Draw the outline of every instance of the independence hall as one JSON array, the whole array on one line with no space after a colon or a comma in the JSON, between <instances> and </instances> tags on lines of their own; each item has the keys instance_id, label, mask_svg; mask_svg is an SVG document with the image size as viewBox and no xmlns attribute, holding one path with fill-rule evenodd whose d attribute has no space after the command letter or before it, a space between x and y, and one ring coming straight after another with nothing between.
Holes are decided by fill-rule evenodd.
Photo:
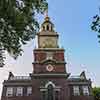
<instances>
[{"instance_id":1,"label":"independence hall","mask_svg":"<svg viewBox=\"0 0 100 100\"><path fill-rule=\"evenodd\" d=\"M72 76L70 72L69 74L66 70L66 67L67 61L65 61L65 57L64 52L66 51L62 48L60 48L58 43L59 35L57 32L55 32L54 24L53 24L48 16L46 16L42 24L41 23L41 28L39 32L38 31L37 36L38 42L37 40L38 47L33 50L33 54L34 60L32 64L33 69L31 73L29 73L29 76L16 76L12 73L14 72L9 72L9 75L7 80L4 80L3 84L3 88L2 93L1 100L94 100L92 93L91 80L86 78L85 72L84 71L82 72L77 76ZM63 27L62 24L61 27Z\"/></svg>"}]
</instances>

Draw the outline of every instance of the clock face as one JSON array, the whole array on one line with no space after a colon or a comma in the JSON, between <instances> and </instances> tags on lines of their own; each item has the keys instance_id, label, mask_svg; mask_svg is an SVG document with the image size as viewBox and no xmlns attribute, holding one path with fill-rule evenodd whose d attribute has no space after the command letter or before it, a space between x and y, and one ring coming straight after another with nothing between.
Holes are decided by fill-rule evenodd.
<instances>
[{"instance_id":1,"label":"clock face","mask_svg":"<svg viewBox=\"0 0 100 100\"><path fill-rule=\"evenodd\" d=\"M49 65L46 66L46 70L50 72L53 71L54 67L53 69L53 66L49 64Z\"/></svg>"},{"instance_id":2,"label":"clock face","mask_svg":"<svg viewBox=\"0 0 100 100\"><path fill-rule=\"evenodd\" d=\"M44 40L43 43L43 47L48 47L46 48L55 47L55 42L52 38L48 38Z\"/></svg>"}]
</instances>

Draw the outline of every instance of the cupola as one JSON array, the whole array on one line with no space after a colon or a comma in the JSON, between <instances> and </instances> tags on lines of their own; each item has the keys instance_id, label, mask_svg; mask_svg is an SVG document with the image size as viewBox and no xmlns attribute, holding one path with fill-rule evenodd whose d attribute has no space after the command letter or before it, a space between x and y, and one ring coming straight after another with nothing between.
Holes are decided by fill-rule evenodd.
<instances>
[{"instance_id":1,"label":"cupola","mask_svg":"<svg viewBox=\"0 0 100 100\"><path fill-rule=\"evenodd\" d=\"M42 23L41 27L41 31L49 31L54 32L54 25L50 20L50 18L47 14L46 16L43 23Z\"/></svg>"}]
</instances>

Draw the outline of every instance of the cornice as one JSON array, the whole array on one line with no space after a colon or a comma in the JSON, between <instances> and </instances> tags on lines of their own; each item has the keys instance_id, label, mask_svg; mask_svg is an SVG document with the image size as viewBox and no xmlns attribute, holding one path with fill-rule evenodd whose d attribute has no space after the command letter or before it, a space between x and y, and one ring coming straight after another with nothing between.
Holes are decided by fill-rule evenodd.
<instances>
[{"instance_id":1,"label":"cornice","mask_svg":"<svg viewBox=\"0 0 100 100\"><path fill-rule=\"evenodd\" d=\"M70 74L71 73L52 73L48 74L50 73L37 74L31 73L30 76L35 78L36 77L49 78L56 78L54 77L59 78L68 78Z\"/></svg>"},{"instance_id":2,"label":"cornice","mask_svg":"<svg viewBox=\"0 0 100 100\"><path fill-rule=\"evenodd\" d=\"M32 51L52 51L50 50L55 51L57 51L55 52L60 51L66 51L62 48L37 48Z\"/></svg>"},{"instance_id":3,"label":"cornice","mask_svg":"<svg viewBox=\"0 0 100 100\"><path fill-rule=\"evenodd\" d=\"M55 64L66 64L66 62L64 61L56 61ZM31 64L43 64L43 62L40 62L36 61Z\"/></svg>"}]
</instances>

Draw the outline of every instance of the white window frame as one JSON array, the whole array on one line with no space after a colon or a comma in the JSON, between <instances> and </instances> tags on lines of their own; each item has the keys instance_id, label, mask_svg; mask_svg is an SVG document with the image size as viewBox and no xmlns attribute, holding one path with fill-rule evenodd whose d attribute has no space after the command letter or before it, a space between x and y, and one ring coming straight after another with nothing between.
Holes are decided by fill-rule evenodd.
<instances>
[{"instance_id":1,"label":"white window frame","mask_svg":"<svg viewBox=\"0 0 100 100\"><path fill-rule=\"evenodd\" d=\"M73 94L76 96L80 95L80 91L79 86L73 86Z\"/></svg>"},{"instance_id":2,"label":"white window frame","mask_svg":"<svg viewBox=\"0 0 100 100\"><path fill-rule=\"evenodd\" d=\"M32 95L32 87L27 87L27 96L28 96Z\"/></svg>"},{"instance_id":3,"label":"white window frame","mask_svg":"<svg viewBox=\"0 0 100 100\"><path fill-rule=\"evenodd\" d=\"M52 60L53 59L53 55L52 52L47 52L46 55L46 59L49 60L49 59Z\"/></svg>"},{"instance_id":4,"label":"white window frame","mask_svg":"<svg viewBox=\"0 0 100 100\"><path fill-rule=\"evenodd\" d=\"M23 96L23 87L17 87L16 96Z\"/></svg>"},{"instance_id":5,"label":"white window frame","mask_svg":"<svg viewBox=\"0 0 100 100\"><path fill-rule=\"evenodd\" d=\"M13 96L13 87L7 87L6 96L10 96L8 97Z\"/></svg>"},{"instance_id":6,"label":"white window frame","mask_svg":"<svg viewBox=\"0 0 100 100\"><path fill-rule=\"evenodd\" d=\"M89 87L87 86L82 86L83 90L83 95L89 95Z\"/></svg>"}]
</instances>

